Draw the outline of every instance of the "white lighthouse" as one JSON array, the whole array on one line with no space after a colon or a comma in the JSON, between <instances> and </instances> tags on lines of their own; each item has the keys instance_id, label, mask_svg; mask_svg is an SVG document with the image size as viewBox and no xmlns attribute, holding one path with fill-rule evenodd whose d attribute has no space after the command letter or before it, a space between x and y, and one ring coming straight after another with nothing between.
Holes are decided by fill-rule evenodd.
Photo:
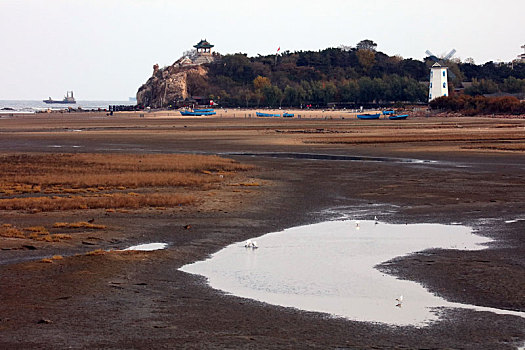
<instances>
[{"instance_id":1,"label":"white lighthouse","mask_svg":"<svg viewBox=\"0 0 525 350\"><path fill-rule=\"evenodd\" d=\"M429 97L429 102L434 99L443 96L448 96L448 84L447 67L442 66L436 62L431 68L430 74Z\"/></svg>"}]
</instances>

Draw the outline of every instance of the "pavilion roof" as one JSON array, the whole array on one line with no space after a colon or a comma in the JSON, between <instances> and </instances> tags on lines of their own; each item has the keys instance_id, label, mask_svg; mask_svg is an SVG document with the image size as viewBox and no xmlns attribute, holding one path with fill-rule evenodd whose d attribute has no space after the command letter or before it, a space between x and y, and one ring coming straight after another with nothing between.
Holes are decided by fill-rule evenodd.
<instances>
[{"instance_id":1,"label":"pavilion roof","mask_svg":"<svg viewBox=\"0 0 525 350\"><path fill-rule=\"evenodd\" d=\"M192 47L196 48L211 48L215 46L213 45L212 45L205 39L201 41Z\"/></svg>"}]
</instances>

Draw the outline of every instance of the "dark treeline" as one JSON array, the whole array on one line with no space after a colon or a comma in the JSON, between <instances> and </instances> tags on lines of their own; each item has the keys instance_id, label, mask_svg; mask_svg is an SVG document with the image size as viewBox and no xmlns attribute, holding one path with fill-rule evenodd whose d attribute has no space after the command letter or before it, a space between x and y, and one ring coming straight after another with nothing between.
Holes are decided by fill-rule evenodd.
<instances>
[{"instance_id":1,"label":"dark treeline","mask_svg":"<svg viewBox=\"0 0 525 350\"><path fill-rule=\"evenodd\" d=\"M317 51L285 52L279 55L249 57L245 54L226 55L208 66L208 76L188 75L188 94L209 97L224 106L261 107L297 107L309 105L323 107L334 103L340 106L353 106L377 104L406 103L427 103L429 67L434 63L429 57L423 61L387 55L376 50L376 44L369 40L363 40L354 48L347 47L333 48ZM450 84L451 88L461 87L462 82L471 82L465 93L476 95L497 92L525 92L525 64L506 65L489 62L483 65L450 61L446 64L456 77Z\"/></svg>"}]
</instances>

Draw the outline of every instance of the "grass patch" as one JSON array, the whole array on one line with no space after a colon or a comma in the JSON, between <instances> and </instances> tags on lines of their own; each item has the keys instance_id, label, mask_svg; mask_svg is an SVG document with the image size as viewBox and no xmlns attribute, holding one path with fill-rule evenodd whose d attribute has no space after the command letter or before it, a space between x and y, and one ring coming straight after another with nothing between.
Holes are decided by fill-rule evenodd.
<instances>
[{"instance_id":1,"label":"grass patch","mask_svg":"<svg viewBox=\"0 0 525 350\"><path fill-rule=\"evenodd\" d=\"M30 197L18 198L0 199L0 210L21 210L44 211L78 210L91 209L116 209L120 208L135 209L146 207L173 207L181 205L187 205L197 203L197 199L194 195L174 194L129 195L123 194L112 194L114 195L100 197L86 196L54 197Z\"/></svg>"},{"instance_id":2,"label":"grass patch","mask_svg":"<svg viewBox=\"0 0 525 350\"><path fill-rule=\"evenodd\" d=\"M0 228L0 237L13 238L26 238L26 237L22 230L20 230L16 228L9 224L3 224Z\"/></svg>"},{"instance_id":3,"label":"grass patch","mask_svg":"<svg viewBox=\"0 0 525 350\"><path fill-rule=\"evenodd\" d=\"M233 160L215 156L193 155L164 155L152 154L148 155L112 154L49 154L21 154L0 156L0 210L25 210L33 213L53 211L104 209L110 212L146 208L167 208L198 203L202 197L202 193L191 195L192 191L206 191L216 188L218 184L224 180L223 174L252 170L253 166L241 164ZM78 228L102 229L102 227L82 225ZM15 235L14 231L5 229L4 235ZM62 228L75 228L64 222Z\"/></svg>"},{"instance_id":4,"label":"grass patch","mask_svg":"<svg viewBox=\"0 0 525 350\"><path fill-rule=\"evenodd\" d=\"M84 255L88 256L92 256L105 255L107 253L106 251L101 249L97 249L97 250L90 251L84 254Z\"/></svg>"},{"instance_id":5,"label":"grass patch","mask_svg":"<svg viewBox=\"0 0 525 350\"><path fill-rule=\"evenodd\" d=\"M257 182L251 182L249 183L244 183L234 184L231 186L251 187L256 187L261 186L261 184Z\"/></svg>"},{"instance_id":6,"label":"grass patch","mask_svg":"<svg viewBox=\"0 0 525 350\"><path fill-rule=\"evenodd\" d=\"M63 258L63 256L59 255L55 255L50 258L44 258L40 260L40 262L45 263L52 263L57 260L62 260Z\"/></svg>"},{"instance_id":7,"label":"grass patch","mask_svg":"<svg viewBox=\"0 0 525 350\"><path fill-rule=\"evenodd\" d=\"M106 229L106 225L94 224L87 222L78 222L72 223L58 222L53 225L54 228L77 228L98 229Z\"/></svg>"},{"instance_id":8,"label":"grass patch","mask_svg":"<svg viewBox=\"0 0 525 350\"><path fill-rule=\"evenodd\" d=\"M60 242L60 241L72 239L72 236L68 234L50 234L46 228L42 226L37 226L29 227L21 229L14 227L10 224L3 224L0 228L0 237L12 238L25 239L30 239L35 241L50 242Z\"/></svg>"},{"instance_id":9,"label":"grass patch","mask_svg":"<svg viewBox=\"0 0 525 350\"><path fill-rule=\"evenodd\" d=\"M0 192L12 194L45 192L46 193L77 193L103 191L110 189L124 190L128 188L170 186L198 186L213 182L220 181L221 177L211 177L205 175L220 172L243 171L254 169L249 165L241 164L233 160L216 156L192 155L160 155L94 154L23 154L0 156L0 176L2 180L0 187Z\"/></svg>"},{"instance_id":10,"label":"grass patch","mask_svg":"<svg viewBox=\"0 0 525 350\"><path fill-rule=\"evenodd\" d=\"M49 233L49 232L45 227L41 226L32 226L34 227L28 227L23 229L26 231L32 232L36 235L48 235Z\"/></svg>"}]
</instances>

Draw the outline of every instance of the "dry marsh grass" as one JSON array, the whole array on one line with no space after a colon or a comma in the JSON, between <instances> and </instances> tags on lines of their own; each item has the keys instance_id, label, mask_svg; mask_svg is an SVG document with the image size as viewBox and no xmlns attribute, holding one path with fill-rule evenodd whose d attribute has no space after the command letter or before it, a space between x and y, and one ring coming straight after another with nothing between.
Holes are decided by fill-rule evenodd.
<instances>
[{"instance_id":1,"label":"dry marsh grass","mask_svg":"<svg viewBox=\"0 0 525 350\"><path fill-rule=\"evenodd\" d=\"M254 169L249 165L241 164L233 160L215 156L193 155L155 155L103 154L12 154L0 156L0 210L26 210L34 212L95 209L117 210L122 209L137 209L146 207L165 208L198 203L198 196L174 190L183 187L188 193L192 190L209 190L224 180L224 174ZM162 194L149 192L162 190ZM137 194L129 189L139 189Z\"/></svg>"},{"instance_id":2,"label":"dry marsh grass","mask_svg":"<svg viewBox=\"0 0 525 350\"><path fill-rule=\"evenodd\" d=\"M62 192L70 193L103 191L109 188L121 190L131 187L188 186L197 186L213 182L218 182L222 178L207 175L223 172L230 172L250 170L253 166L241 164L233 160L215 156L193 155L138 155L116 154L22 154L0 156L0 175L2 179L0 191L7 194L17 193Z\"/></svg>"},{"instance_id":3,"label":"dry marsh grass","mask_svg":"<svg viewBox=\"0 0 525 350\"><path fill-rule=\"evenodd\" d=\"M51 234L45 227L41 226L37 226L29 227L21 229L17 228L10 224L3 224L0 228L0 237L11 238L26 239L30 239L35 241L50 242L60 242L60 241L72 239L72 236L67 234Z\"/></svg>"},{"instance_id":4,"label":"dry marsh grass","mask_svg":"<svg viewBox=\"0 0 525 350\"><path fill-rule=\"evenodd\" d=\"M54 228L77 228L98 229L106 229L106 225L94 224L87 222L80 222L70 223L62 222L58 222L53 225Z\"/></svg>"},{"instance_id":5,"label":"dry marsh grass","mask_svg":"<svg viewBox=\"0 0 525 350\"><path fill-rule=\"evenodd\" d=\"M3 224L0 228L0 235L1 237L12 238L26 238L26 236L23 232L23 231L17 228L16 228L9 224Z\"/></svg>"},{"instance_id":6,"label":"dry marsh grass","mask_svg":"<svg viewBox=\"0 0 525 350\"><path fill-rule=\"evenodd\" d=\"M104 255L108 252L107 251L100 249L95 249L97 250L90 251L84 254L84 255L89 256L95 256Z\"/></svg>"},{"instance_id":7,"label":"dry marsh grass","mask_svg":"<svg viewBox=\"0 0 525 350\"><path fill-rule=\"evenodd\" d=\"M45 235L49 234L49 232L45 227L41 226L35 226L31 227L24 228L25 232L26 231L32 232L38 235Z\"/></svg>"},{"instance_id":8,"label":"dry marsh grass","mask_svg":"<svg viewBox=\"0 0 525 350\"><path fill-rule=\"evenodd\" d=\"M180 205L189 205L197 202L197 198L193 195L189 195L173 193L174 194L162 194L140 195L113 194L106 196L95 197L87 196L55 197L32 197L16 198L0 199L0 210L31 210L36 212L41 211L49 211L72 210L95 209L103 208L108 209L126 208L131 209L137 209L143 207L156 207L165 206L172 207Z\"/></svg>"},{"instance_id":9,"label":"dry marsh grass","mask_svg":"<svg viewBox=\"0 0 525 350\"><path fill-rule=\"evenodd\" d=\"M46 263L52 263L57 260L62 260L63 258L63 256L59 255L55 255L50 258L44 258L39 262Z\"/></svg>"}]
</instances>

